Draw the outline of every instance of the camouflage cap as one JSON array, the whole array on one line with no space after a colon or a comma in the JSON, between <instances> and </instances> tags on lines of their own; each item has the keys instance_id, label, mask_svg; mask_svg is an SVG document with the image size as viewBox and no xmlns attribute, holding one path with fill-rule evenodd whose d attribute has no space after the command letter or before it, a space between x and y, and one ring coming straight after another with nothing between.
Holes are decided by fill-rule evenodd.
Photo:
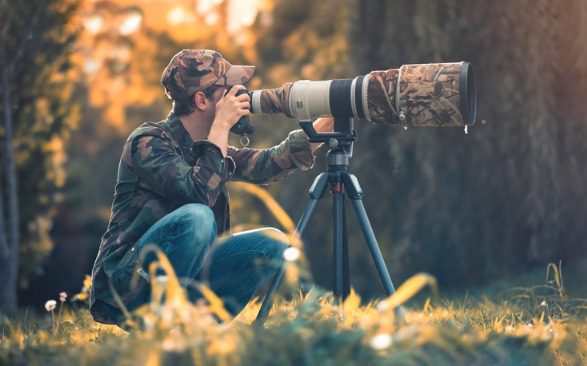
<instances>
[{"instance_id":1,"label":"camouflage cap","mask_svg":"<svg viewBox=\"0 0 587 366\"><path fill-rule=\"evenodd\" d=\"M166 94L170 99L184 99L190 97L198 91L205 89L212 85L233 85L242 84L248 81L254 74L255 66L233 65L226 61L221 54L213 50L197 49L184 49L173 56L170 62L165 69L161 77L161 82L165 88Z\"/></svg>"}]
</instances>

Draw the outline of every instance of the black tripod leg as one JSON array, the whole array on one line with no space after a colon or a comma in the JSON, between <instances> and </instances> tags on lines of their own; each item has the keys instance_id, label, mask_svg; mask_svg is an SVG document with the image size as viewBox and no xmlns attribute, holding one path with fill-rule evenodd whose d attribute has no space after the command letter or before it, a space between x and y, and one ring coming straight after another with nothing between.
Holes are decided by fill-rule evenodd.
<instances>
[{"instance_id":1,"label":"black tripod leg","mask_svg":"<svg viewBox=\"0 0 587 366\"><path fill-rule=\"evenodd\" d=\"M374 233L366 212L362 202L362 191L358 181L354 175L347 173L343 173L343 180L344 184L352 203L362 230L366 240L387 297L395 293L395 289L385 263ZM401 307L397 307L396 312L399 316L403 316L403 311Z\"/></svg>"},{"instance_id":2,"label":"black tripod leg","mask_svg":"<svg viewBox=\"0 0 587 366\"><path fill-rule=\"evenodd\" d=\"M342 214L343 216L343 277L343 300L346 299L350 292L350 278L349 267L348 244L347 217L346 212L346 204L345 195L343 194Z\"/></svg>"},{"instance_id":3,"label":"black tripod leg","mask_svg":"<svg viewBox=\"0 0 587 366\"><path fill-rule=\"evenodd\" d=\"M310 220L312 215L314 212L318 202L323 196L326 190L328 182L328 173L320 173L315 179L312 185L309 190L309 195L310 199L297 225L296 230L301 237L304 233Z\"/></svg>"},{"instance_id":4,"label":"black tripod leg","mask_svg":"<svg viewBox=\"0 0 587 366\"><path fill-rule=\"evenodd\" d=\"M297 233L301 238L317 206L318 201L323 197L328 181L328 176L326 173L322 173L316 177L309 191L310 200L309 201L296 228ZM281 284L284 276L284 267L282 266L274 277L263 302L255 321L255 324L260 325L264 323L272 306L272 300L273 294Z\"/></svg>"},{"instance_id":5,"label":"black tripod leg","mask_svg":"<svg viewBox=\"0 0 587 366\"><path fill-rule=\"evenodd\" d=\"M343 198L343 186L342 181L339 180L331 183L333 211L333 264L334 268L333 275L333 289L335 297L339 300L341 300L343 296L344 257L343 252Z\"/></svg>"}]
</instances>

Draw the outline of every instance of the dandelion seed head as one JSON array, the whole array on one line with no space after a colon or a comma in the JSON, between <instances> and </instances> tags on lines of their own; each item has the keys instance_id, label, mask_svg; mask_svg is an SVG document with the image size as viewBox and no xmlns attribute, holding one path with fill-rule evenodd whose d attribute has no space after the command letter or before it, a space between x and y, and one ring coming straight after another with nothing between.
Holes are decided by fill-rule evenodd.
<instances>
[{"instance_id":1,"label":"dandelion seed head","mask_svg":"<svg viewBox=\"0 0 587 366\"><path fill-rule=\"evenodd\" d=\"M547 304L545 300L543 300L540 304L540 306L545 307L547 306Z\"/></svg>"},{"instance_id":2,"label":"dandelion seed head","mask_svg":"<svg viewBox=\"0 0 587 366\"><path fill-rule=\"evenodd\" d=\"M378 350L383 350L389 347L392 343L392 338L389 334L383 333L382 333L373 337L370 343L370 345L373 349Z\"/></svg>"},{"instance_id":3,"label":"dandelion seed head","mask_svg":"<svg viewBox=\"0 0 587 366\"><path fill-rule=\"evenodd\" d=\"M294 247L289 247L284 251L283 256L284 257L286 261L292 262L297 260L300 256L300 250Z\"/></svg>"},{"instance_id":4,"label":"dandelion seed head","mask_svg":"<svg viewBox=\"0 0 587 366\"><path fill-rule=\"evenodd\" d=\"M54 300L48 300L45 304L45 308L48 312L52 311L56 308L57 302Z\"/></svg>"},{"instance_id":5,"label":"dandelion seed head","mask_svg":"<svg viewBox=\"0 0 587 366\"><path fill-rule=\"evenodd\" d=\"M59 294L59 298L60 302L65 302L67 298L67 296L68 296L66 292L62 292Z\"/></svg>"}]
</instances>

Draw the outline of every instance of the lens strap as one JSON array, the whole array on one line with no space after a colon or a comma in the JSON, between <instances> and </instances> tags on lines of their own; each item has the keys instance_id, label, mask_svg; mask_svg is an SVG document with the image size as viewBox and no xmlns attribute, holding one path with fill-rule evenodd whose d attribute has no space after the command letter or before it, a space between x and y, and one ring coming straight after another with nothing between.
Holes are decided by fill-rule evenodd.
<instances>
[{"instance_id":1,"label":"lens strap","mask_svg":"<svg viewBox=\"0 0 587 366\"><path fill-rule=\"evenodd\" d=\"M396 89L396 109L400 123L404 128L405 129L407 129L406 118L405 113L406 112L401 109L401 100L400 96L401 90L401 80L402 74L404 70L405 65L403 65L399 68Z\"/></svg>"}]
</instances>

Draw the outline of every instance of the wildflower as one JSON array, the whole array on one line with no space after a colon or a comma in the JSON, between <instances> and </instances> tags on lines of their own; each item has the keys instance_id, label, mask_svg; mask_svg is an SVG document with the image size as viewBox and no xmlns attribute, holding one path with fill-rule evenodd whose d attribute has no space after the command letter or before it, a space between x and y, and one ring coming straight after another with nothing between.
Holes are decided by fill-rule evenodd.
<instances>
[{"instance_id":1,"label":"wildflower","mask_svg":"<svg viewBox=\"0 0 587 366\"><path fill-rule=\"evenodd\" d=\"M47 312L51 312L52 326L53 329L55 329L55 315L54 311L56 307L57 303L55 300L48 300L45 304L45 308Z\"/></svg>"},{"instance_id":2,"label":"wildflower","mask_svg":"<svg viewBox=\"0 0 587 366\"><path fill-rule=\"evenodd\" d=\"M59 327L62 315L63 309L63 305L67 298L67 293L65 292L61 292L59 295L60 306L59 307L58 317L56 323L54 323L54 327L53 327L55 334L59 329Z\"/></svg>"},{"instance_id":3,"label":"wildflower","mask_svg":"<svg viewBox=\"0 0 587 366\"><path fill-rule=\"evenodd\" d=\"M283 256L284 257L286 261L292 262L297 260L299 258L300 254L300 250L294 247L289 247L284 251Z\"/></svg>"},{"instance_id":4,"label":"wildflower","mask_svg":"<svg viewBox=\"0 0 587 366\"><path fill-rule=\"evenodd\" d=\"M51 312L56 308L57 302L54 300L49 300L45 303L45 307L46 311Z\"/></svg>"},{"instance_id":5,"label":"wildflower","mask_svg":"<svg viewBox=\"0 0 587 366\"><path fill-rule=\"evenodd\" d=\"M545 307L547 307L547 304L545 300L543 300L540 304L540 306Z\"/></svg>"},{"instance_id":6,"label":"wildflower","mask_svg":"<svg viewBox=\"0 0 587 366\"><path fill-rule=\"evenodd\" d=\"M92 285L92 281L90 276L86 275L83 281L83 285L81 290L80 293L74 295L72 299L72 301L86 301L88 300Z\"/></svg>"}]
</instances>

